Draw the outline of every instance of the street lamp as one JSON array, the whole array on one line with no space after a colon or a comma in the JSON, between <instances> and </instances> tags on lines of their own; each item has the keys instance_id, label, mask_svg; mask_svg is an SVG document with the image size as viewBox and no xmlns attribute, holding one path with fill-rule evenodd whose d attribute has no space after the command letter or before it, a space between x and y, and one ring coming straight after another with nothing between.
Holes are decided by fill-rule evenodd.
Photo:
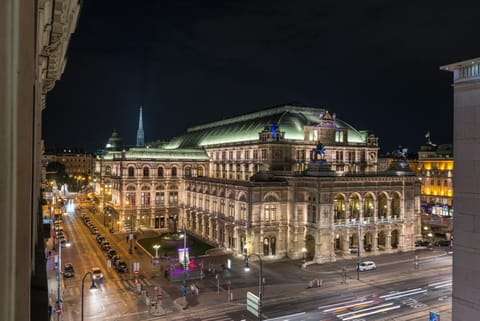
<instances>
[{"instance_id":1,"label":"street lamp","mask_svg":"<svg viewBox=\"0 0 480 321\"><path fill-rule=\"evenodd\" d=\"M360 241L361 239L360 234L361 232L360 219L357 223L357 280L360 280L360 254L361 256L360 249Z\"/></svg>"},{"instance_id":2,"label":"street lamp","mask_svg":"<svg viewBox=\"0 0 480 321\"><path fill-rule=\"evenodd\" d=\"M82 280L82 285L81 304L81 320L83 321L84 319L84 286L85 278L89 275L91 276L91 280L90 291L93 291L97 289L95 282L94 276L92 271L88 271L83 277Z\"/></svg>"},{"instance_id":3,"label":"street lamp","mask_svg":"<svg viewBox=\"0 0 480 321\"><path fill-rule=\"evenodd\" d=\"M153 245L153 247L155 250L155 258L157 259L159 258L158 253L158 249L162 246L158 244L154 244L156 245Z\"/></svg>"},{"instance_id":4,"label":"street lamp","mask_svg":"<svg viewBox=\"0 0 480 321\"><path fill-rule=\"evenodd\" d=\"M129 254L132 254L133 252L132 248L133 246L133 203L127 199L126 202L127 207L129 204L130 206L130 233L129 237L130 241Z\"/></svg>"},{"instance_id":5,"label":"street lamp","mask_svg":"<svg viewBox=\"0 0 480 321\"><path fill-rule=\"evenodd\" d=\"M61 290L61 277L62 273L61 268L61 261L62 243L60 239L58 242L58 250L57 271L57 277L56 275L57 283L57 308L61 309L62 305ZM61 315L62 314L58 313L57 318L57 320L61 321ZM68 247L71 245L67 242L65 245Z\"/></svg>"},{"instance_id":6,"label":"street lamp","mask_svg":"<svg viewBox=\"0 0 480 321\"><path fill-rule=\"evenodd\" d=\"M261 257L257 254L253 253L249 255L245 254L245 263L244 268L245 272L249 272L250 270L249 263L249 259L252 255L257 257L259 260L260 267L259 274L259 291L258 289L259 295L259 304L258 308L259 320L262 321L261 308L262 303L261 303L263 296L264 291L263 290L263 265Z\"/></svg>"}]
</instances>

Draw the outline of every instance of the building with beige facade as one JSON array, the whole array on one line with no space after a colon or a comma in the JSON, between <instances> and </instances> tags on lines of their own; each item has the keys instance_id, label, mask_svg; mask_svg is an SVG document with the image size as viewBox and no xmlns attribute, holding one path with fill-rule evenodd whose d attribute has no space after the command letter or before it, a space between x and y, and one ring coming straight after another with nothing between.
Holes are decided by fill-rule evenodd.
<instances>
[{"instance_id":1,"label":"building with beige facade","mask_svg":"<svg viewBox=\"0 0 480 321\"><path fill-rule=\"evenodd\" d=\"M190 128L184 134L158 146L124 148L115 132L110 139L105 154L97 156L96 169L97 193L111 185L111 191L102 196L106 203L115 209L117 216L115 228L124 229L152 228L170 230L183 227L201 239L239 254L245 251L275 258L300 258L304 254L313 262L321 263L349 257L357 250L371 254L413 250L415 241L420 235L420 186L415 174L404 162L396 161L385 171L377 171L378 139L371 132L358 130L324 109L284 105Z\"/></svg>"}]
</instances>

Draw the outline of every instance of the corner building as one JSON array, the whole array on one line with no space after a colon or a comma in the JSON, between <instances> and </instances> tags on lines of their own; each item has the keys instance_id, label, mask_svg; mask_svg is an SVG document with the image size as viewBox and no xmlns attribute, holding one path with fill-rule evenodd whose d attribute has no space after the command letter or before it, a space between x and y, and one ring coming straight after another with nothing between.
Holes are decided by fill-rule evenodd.
<instances>
[{"instance_id":1,"label":"corner building","mask_svg":"<svg viewBox=\"0 0 480 321\"><path fill-rule=\"evenodd\" d=\"M139 226L169 230L184 226L197 237L229 249L235 254L254 253L274 258L287 256L294 259L305 256L310 260L318 263L334 261L338 258L348 258L359 247L362 255L413 250L416 238L420 237L420 185L415 175L405 163L395 162L387 171L377 172L378 138L366 131L360 131L323 109L285 105L190 128L185 134L159 146L137 147L120 151L109 150L97 163L97 170L105 183L113 186L110 203L119 213L119 226Z\"/></svg>"}]
</instances>

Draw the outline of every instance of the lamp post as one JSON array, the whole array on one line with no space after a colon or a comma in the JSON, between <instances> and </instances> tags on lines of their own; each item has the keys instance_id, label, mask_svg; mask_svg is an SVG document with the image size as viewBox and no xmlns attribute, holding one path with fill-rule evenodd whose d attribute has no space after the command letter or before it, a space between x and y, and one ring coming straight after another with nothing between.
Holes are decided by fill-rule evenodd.
<instances>
[{"instance_id":1,"label":"lamp post","mask_svg":"<svg viewBox=\"0 0 480 321\"><path fill-rule=\"evenodd\" d=\"M361 240L360 236L361 230L360 223L360 219L357 224L357 280L361 279L360 278L360 238Z\"/></svg>"},{"instance_id":2,"label":"lamp post","mask_svg":"<svg viewBox=\"0 0 480 321\"><path fill-rule=\"evenodd\" d=\"M183 254L184 274L183 272L183 284L182 288L184 297L185 308L187 303L186 295L187 283L187 279L186 281L188 267L187 256L187 231L185 225L183 228L184 232L182 233L184 234L183 239L184 243Z\"/></svg>"},{"instance_id":3,"label":"lamp post","mask_svg":"<svg viewBox=\"0 0 480 321\"><path fill-rule=\"evenodd\" d=\"M261 309L263 294L264 293L263 288L263 265L261 257L257 254L253 253L249 255L245 254L245 261L244 270L249 273L250 269L248 260L252 255L257 257L259 260L260 267L259 274L259 291L258 289L259 295L259 304L258 308L259 318L260 321L262 320Z\"/></svg>"},{"instance_id":4,"label":"lamp post","mask_svg":"<svg viewBox=\"0 0 480 321\"><path fill-rule=\"evenodd\" d=\"M57 269L57 273L56 277L57 283L57 308L61 309L62 305L61 290L61 277L62 273L61 268L61 260L62 244L60 239L58 242L58 252ZM57 315L57 320L61 321L61 315L59 312ZM67 241L66 246L68 247L71 245Z\"/></svg>"},{"instance_id":5,"label":"lamp post","mask_svg":"<svg viewBox=\"0 0 480 321\"><path fill-rule=\"evenodd\" d=\"M91 291L97 289L92 271L88 271L83 277L82 280L82 284L81 305L81 320L83 321L84 319L84 285L85 279L89 274L91 277L91 283L92 281L90 288Z\"/></svg>"},{"instance_id":6,"label":"lamp post","mask_svg":"<svg viewBox=\"0 0 480 321\"><path fill-rule=\"evenodd\" d=\"M133 252L132 248L133 246L133 206L132 202L127 199L126 202L127 206L130 205L130 232L129 239L130 243L129 250L129 254L132 254Z\"/></svg>"},{"instance_id":7,"label":"lamp post","mask_svg":"<svg viewBox=\"0 0 480 321\"><path fill-rule=\"evenodd\" d=\"M159 258L158 254L158 250L161 246L159 244L155 244L156 245L153 245L154 250L155 248L155 258L157 259Z\"/></svg>"}]
</instances>

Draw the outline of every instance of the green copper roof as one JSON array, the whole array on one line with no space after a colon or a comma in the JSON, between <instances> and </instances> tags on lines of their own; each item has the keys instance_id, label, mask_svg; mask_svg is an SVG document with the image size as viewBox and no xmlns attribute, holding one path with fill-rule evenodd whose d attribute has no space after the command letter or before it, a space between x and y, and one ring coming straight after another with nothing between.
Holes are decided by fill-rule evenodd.
<instances>
[{"instance_id":1,"label":"green copper roof","mask_svg":"<svg viewBox=\"0 0 480 321\"><path fill-rule=\"evenodd\" d=\"M171 160L169 159L179 160L181 159L206 161L209 159L206 153L203 149L178 149L168 150L157 148L147 148L139 147L137 148L131 148L124 152L125 160L140 159ZM121 152L109 152L103 157L107 160L119 159L123 156Z\"/></svg>"},{"instance_id":2,"label":"green copper roof","mask_svg":"<svg viewBox=\"0 0 480 321\"><path fill-rule=\"evenodd\" d=\"M320 114L325 112L325 109L302 107L286 105L222 120L189 128L186 134L174 138L163 148L170 149L189 147L199 147L211 145L259 140L259 134L266 126L274 123L279 125L280 131L285 132L285 139L304 141L304 126L309 125L315 125L319 123ZM366 143L367 132L357 130L350 125L336 117L335 123L338 128L348 128L348 143Z\"/></svg>"}]
</instances>

